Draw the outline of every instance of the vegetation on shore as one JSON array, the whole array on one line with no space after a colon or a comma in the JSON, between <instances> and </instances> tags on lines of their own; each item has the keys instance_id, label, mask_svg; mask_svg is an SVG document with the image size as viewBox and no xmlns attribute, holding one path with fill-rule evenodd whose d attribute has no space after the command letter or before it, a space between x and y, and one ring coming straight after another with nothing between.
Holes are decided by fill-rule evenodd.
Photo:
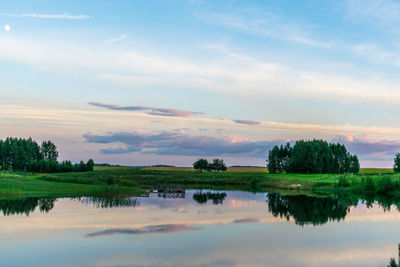
<instances>
[{"instance_id":1,"label":"vegetation on shore","mask_svg":"<svg viewBox=\"0 0 400 267\"><path fill-rule=\"evenodd\" d=\"M358 157L349 153L344 145L331 143L321 140L317 140L300 140L295 143L293 147L288 143L285 145L275 146L268 152L267 166L270 173L304 173L308 174L313 173L358 173L360 168Z\"/></svg>"},{"instance_id":2,"label":"vegetation on shore","mask_svg":"<svg viewBox=\"0 0 400 267\"><path fill-rule=\"evenodd\" d=\"M375 170L369 169L353 175L359 172L359 164L357 156L349 154L344 146L340 144L330 144L321 140L303 141L297 141L293 147L288 143L284 146L275 146L268 154L268 167L270 172L260 171L250 172L251 168L246 168L240 172L229 171L222 159L214 159L211 164L205 159L200 159L193 164L194 169L200 171L183 170L179 168L162 166L163 169L155 170L143 168L108 166L96 166L95 172L93 160L73 165L70 161L57 162L58 154L56 146L50 141L45 141L40 145L31 139L8 138L0 142L0 198L41 197L66 197L108 195L138 195L163 186L177 186L189 189L204 189L239 190L266 192L285 190L303 194L334 194L343 192L357 195L364 199L374 199L381 196L392 197L400 200L400 175L396 172L400 167L400 154L396 154L394 172L389 173L385 170Z\"/></svg>"},{"instance_id":3,"label":"vegetation on shore","mask_svg":"<svg viewBox=\"0 0 400 267\"><path fill-rule=\"evenodd\" d=\"M62 162L57 161L59 153L58 153L56 145L50 141L43 141L41 145L40 145L35 141L30 138L26 139L20 138L13 138L9 137L4 140L0 140L0 170L7 171L25 171L39 173L73 172L80 172L93 171L94 163L92 159L90 159L85 164L82 160L77 164L72 164L72 162L67 160Z\"/></svg>"},{"instance_id":4,"label":"vegetation on shore","mask_svg":"<svg viewBox=\"0 0 400 267\"><path fill-rule=\"evenodd\" d=\"M387 170L375 170L367 169L365 174L353 175L323 174L270 174L266 172L235 172L231 171L223 172L204 172L179 170L179 168L170 168L173 170L148 170L144 168L124 167L95 167L94 172L70 173L52 173L48 174L16 173L0 172L0 198L43 197L68 197L102 195L141 195L162 185L183 186L187 189L209 189L253 191L264 192L268 191L287 192L291 194L326 195L344 192L359 195L362 199L364 194L368 191L368 198L374 198L383 194L383 190L388 191L383 195L397 197L400 191L400 174L383 173ZM375 190L365 190L371 179Z\"/></svg>"},{"instance_id":5,"label":"vegetation on shore","mask_svg":"<svg viewBox=\"0 0 400 267\"><path fill-rule=\"evenodd\" d=\"M226 171L227 169L227 168L223 160L224 159L213 159L213 163L209 163L207 159L200 159L193 163L193 168L196 170L205 171Z\"/></svg>"}]
</instances>

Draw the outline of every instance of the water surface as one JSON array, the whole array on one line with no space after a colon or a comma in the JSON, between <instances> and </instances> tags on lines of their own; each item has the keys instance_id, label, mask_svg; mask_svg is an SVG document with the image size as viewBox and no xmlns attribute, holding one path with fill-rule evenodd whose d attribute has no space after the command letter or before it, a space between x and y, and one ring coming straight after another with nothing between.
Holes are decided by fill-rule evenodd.
<instances>
[{"instance_id":1,"label":"water surface","mask_svg":"<svg viewBox=\"0 0 400 267\"><path fill-rule=\"evenodd\" d=\"M392 257L397 258L400 239L400 214L395 206L382 207L376 203L367 205L359 201L345 199L325 198L231 191L192 190L182 193L152 194L148 197L121 199L84 198L76 199L33 199L0 201L1 216L0 223L0 266L386 266Z\"/></svg>"}]
</instances>

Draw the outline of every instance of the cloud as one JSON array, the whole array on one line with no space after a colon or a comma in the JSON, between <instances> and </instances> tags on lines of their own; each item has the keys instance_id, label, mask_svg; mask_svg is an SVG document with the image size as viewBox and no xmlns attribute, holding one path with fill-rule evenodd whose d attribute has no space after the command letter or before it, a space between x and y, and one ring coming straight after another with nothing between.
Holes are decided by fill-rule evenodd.
<instances>
[{"instance_id":1,"label":"cloud","mask_svg":"<svg viewBox=\"0 0 400 267\"><path fill-rule=\"evenodd\" d=\"M232 120L236 123L241 124L253 125L257 125L261 123L260 122L251 120Z\"/></svg>"},{"instance_id":2,"label":"cloud","mask_svg":"<svg viewBox=\"0 0 400 267\"><path fill-rule=\"evenodd\" d=\"M17 36L0 36L0 60L7 60L30 65L36 70L56 72L68 72L84 76L88 75L94 78L132 88L137 88L143 86L164 86L182 89L200 90L207 94L224 94L244 100L256 94L259 99L273 95L276 97L283 96L300 101L304 99L322 100L331 101L336 100L342 103L355 103L366 102L372 105L390 104L395 106L400 100L400 94L397 81L390 79L359 79L343 74L328 74L291 67L229 51L221 51L222 59L217 61L210 60L201 62L184 60L178 57L150 54L132 49L111 49L111 47L97 46L85 47L68 41L58 42L51 40L47 42L24 39Z\"/></svg>"},{"instance_id":3,"label":"cloud","mask_svg":"<svg viewBox=\"0 0 400 267\"><path fill-rule=\"evenodd\" d=\"M140 228L134 229L122 228L113 229L109 229L102 231L87 234L86 237L95 237L112 235L117 234L125 234L136 235L143 234L166 233L172 233L186 231L201 230L202 228L195 227L184 225L186 224L167 224L163 225L152 225Z\"/></svg>"},{"instance_id":4,"label":"cloud","mask_svg":"<svg viewBox=\"0 0 400 267\"><path fill-rule=\"evenodd\" d=\"M138 132L131 133L122 132L118 133L113 133L106 135L95 135L88 133L83 136L88 143L108 144L115 143L122 143L127 147L115 148L108 148L100 150L104 154L121 154L139 151L144 154L171 155L200 156L216 156L225 155L253 157L265 157L273 142L267 141L252 141L236 136L218 138L210 136L200 135L195 136L187 134L183 132L163 132L159 134L153 134Z\"/></svg>"},{"instance_id":5,"label":"cloud","mask_svg":"<svg viewBox=\"0 0 400 267\"><path fill-rule=\"evenodd\" d=\"M362 0L347 0L343 2L347 12L348 18L356 22L360 22L364 21L369 23L374 27L378 27L382 29L393 33L397 32L398 33L400 29L399 25L400 21L400 2L396 0L370 0L366 1Z\"/></svg>"},{"instance_id":6,"label":"cloud","mask_svg":"<svg viewBox=\"0 0 400 267\"><path fill-rule=\"evenodd\" d=\"M119 42L127 38L128 36L127 34L123 34L119 36L114 38L109 39L104 41L103 44L111 44Z\"/></svg>"},{"instance_id":7,"label":"cloud","mask_svg":"<svg viewBox=\"0 0 400 267\"><path fill-rule=\"evenodd\" d=\"M267 151L275 144L280 144L299 139L316 138L345 143L351 153L359 154L362 167L390 167L393 163L394 152L400 151L400 128L391 127L320 124L289 123L269 121L260 121L260 125L255 127L244 127L231 121L212 118L203 118L161 117L157 118L163 123L156 123L146 115L141 113L115 112L111 110L97 110L52 108L48 107L37 107L26 105L6 105L0 105L0 124L2 128L4 138L8 136L32 137L38 140L46 139L52 139L59 144L63 159L69 159L78 162L84 157L93 158L98 161L119 164L132 164L131 157L125 157L127 153L139 152L146 153L137 158L136 165L150 165L162 162L172 165L189 166L193 159L184 155L197 153L206 156L208 151L215 153L231 152L222 145L237 148L235 142L255 149L244 153L229 153L232 157L228 164L237 165L249 164L255 161L257 165L264 164ZM192 136L192 143L200 142L202 135L206 135L207 147L190 149L183 143L178 145L178 140L185 140ZM162 140L159 151L149 145L157 145L155 133L161 133L168 128L171 135L169 140ZM173 145L174 155L179 155L179 150L183 150L183 156L168 156L167 152L169 143ZM132 132L133 125L146 129L151 129L153 134L143 131ZM231 133L261 141L254 144L247 139L229 136ZM82 133L90 132L85 139L88 143L82 143ZM178 132L171 129L182 129L183 125L191 130ZM367 153L372 151L384 151L377 154ZM97 132L100 124L103 132ZM362 144L368 148L362 148ZM211 147L215 144L215 149Z\"/></svg>"},{"instance_id":8,"label":"cloud","mask_svg":"<svg viewBox=\"0 0 400 267\"><path fill-rule=\"evenodd\" d=\"M148 111L145 113L152 115L165 116L182 117L186 117L194 115L206 114L202 112L196 112L181 110L169 108L159 108L143 106L122 106L105 104L97 102L91 102L87 104L99 107L106 108L111 110L130 111Z\"/></svg>"},{"instance_id":9,"label":"cloud","mask_svg":"<svg viewBox=\"0 0 400 267\"><path fill-rule=\"evenodd\" d=\"M42 14L32 13L20 14L2 13L0 16L16 17L23 18L25 17L30 18L52 19L66 19L75 20L88 19L93 17L86 15L72 15L67 13L59 14Z\"/></svg>"},{"instance_id":10,"label":"cloud","mask_svg":"<svg viewBox=\"0 0 400 267\"><path fill-rule=\"evenodd\" d=\"M360 159L367 160L382 161L386 161L393 160L395 154L400 151L400 141L378 140L372 139L369 135L365 135L357 136L347 135L349 136L336 136L333 140L334 142L343 143L350 152L359 155Z\"/></svg>"},{"instance_id":11,"label":"cloud","mask_svg":"<svg viewBox=\"0 0 400 267\"><path fill-rule=\"evenodd\" d=\"M109 148L103 149L100 151L104 154L125 154L133 152L138 152L142 150L142 148L140 148L129 146L131 147L125 148Z\"/></svg>"},{"instance_id":12,"label":"cloud","mask_svg":"<svg viewBox=\"0 0 400 267\"><path fill-rule=\"evenodd\" d=\"M241 31L260 36L284 40L317 47L329 48L335 45L331 42L318 40L317 38L311 36L311 34L308 29L313 27L298 21L290 22L291 19L283 18L278 15L266 12L262 12L259 10L249 10L230 10L230 13L208 12L198 13L197 16L205 21L213 24L225 26Z\"/></svg>"}]
</instances>

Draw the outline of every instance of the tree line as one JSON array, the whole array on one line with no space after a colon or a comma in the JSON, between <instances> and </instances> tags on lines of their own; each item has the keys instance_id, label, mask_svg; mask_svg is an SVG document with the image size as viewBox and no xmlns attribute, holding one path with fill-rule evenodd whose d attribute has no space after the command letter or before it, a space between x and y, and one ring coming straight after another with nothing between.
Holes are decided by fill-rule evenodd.
<instances>
[{"instance_id":1,"label":"tree line","mask_svg":"<svg viewBox=\"0 0 400 267\"><path fill-rule=\"evenodd\" d=\"M307 174L312 173L358 173L360 168L358 157L349 153L343 144L336 143L331 143L321 140L317 140L300 140L295 143L293 147L288 143L280 146L276 145L268 152L267 167L270 173L280 173L284 172L289 173L303 173Z\"/></svg>"},{"instance_id":2,"label":"tree line","mask_svg":"<svg viewBox=\"0 0 400 267\"><path fill-rule=\"evenodd\" d=\"M227 168L223 160L224 159L214 159L212 163L209 163L207 159L200 159L193 163L193 168L196 170L205 171L203 170L210 171L226 171L227 169Z\"/></svg>"},{"instance_id":3,"label":"tree line","mask_svg":"<svg viewBox=\"0 0 400 267\"><path fill-rule=\"evenodd\" d=\"M0 170L11 171L22 171L46 173L65 172L77 172L92 171L94 167L94 163L92 159L86 162L81 161L80 163L74 164L70 161L57 162L58 154L56 145L50 141L43 141L40 145L31 138L26 139L9 137L4 140L0 140Z\"/></svg>"}]
</instances>

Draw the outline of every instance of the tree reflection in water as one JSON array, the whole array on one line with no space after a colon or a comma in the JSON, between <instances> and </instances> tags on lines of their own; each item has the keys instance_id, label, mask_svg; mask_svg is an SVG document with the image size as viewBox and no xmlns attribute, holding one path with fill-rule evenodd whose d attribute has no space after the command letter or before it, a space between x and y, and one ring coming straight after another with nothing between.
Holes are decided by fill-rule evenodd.
<instances>
[{"instance_id":1,"label":"tree reflection in water","mask_svg":"<svg viewBox=\"0 0 400 267\"><path fill-rule=\"evenodd\" d=\"M48 198L24 198L26 199L6 200L0 200L0 208L4 216L24 214L28 217L30 213L34 212L38 206L40 211L41 212L47 213L54 208L54 206L56 199ZM75 199L84 204L89 204L94 206L98 208L104 208L127 207L133 207L138 206L140 202L139 198L112 198L90 197L85 197L83 198L77 198Z\"/></svg>"},{"instance_id":2,"label":"tree reflection in water","mask_svg":"<svg viewBox=\"0 0 400 267\"><path fill-rule=\"evenodd\" d=\"M398 264L395 259L396 258L391 258L388 265L386 266L391 267L399 267L400 265L400 242L398 245Z\"/></svg>"},{"instance_id":3,"label":"tree reflection in water","mask_svg":"<svg viewBox=\"0 0 400 267\"><path fill-rule=\"evenodd\" d=\"M126 207L132 207L139 206L140 204L140 199L135 197L126 198L108 197L107 198L103 197L85 197L81 198L77 198L78 201L84 204L88 205L92 205L98 208L107 208Z\"/></svg>"},{"instance_id":4,"label":"tree reflection in water","mask_svg":"<svg viewBox=\"0 0 400 267\"><path fill-rule=\"evenodd\" d=\"M193 194L193 200L200 204L205 204L210 200L212 200L212 204L216 205L221 204L223 204L223 202L227 196L228 195L224 192L204 192L200 191Z\"/></svg>"},{"instance_id":5,"label":"tree reflection in water","mask_svg":"<svg viewBox=\"0 0 400 267\"><path fill-rule=\"evenodd\" d=\"M357 200L353 200L345 197L335 198L326 198L312 197L301 195L283 195L275 193L270 193L268 196L268 210L276 217L286 218L288 220L292 217L296 224L303 226L308 224L319 225L326 223L329 221L339 221L345 218L351 205L357 205Z\"/></svg>"},{"instance_id":6,"label":"tree reflection in water","mask_svg":"<svg viewBox=\"0 0 400 267\"><path fill-rule=\"evenodd\" d=\"M54 208L55 199L26 198L27 199L5 200L0 200L0 208L5 216L21 214L25 214L27 216L37 208L38 206L40 211L48 213L50 210Z\"/></svg>"}]
</instances>

